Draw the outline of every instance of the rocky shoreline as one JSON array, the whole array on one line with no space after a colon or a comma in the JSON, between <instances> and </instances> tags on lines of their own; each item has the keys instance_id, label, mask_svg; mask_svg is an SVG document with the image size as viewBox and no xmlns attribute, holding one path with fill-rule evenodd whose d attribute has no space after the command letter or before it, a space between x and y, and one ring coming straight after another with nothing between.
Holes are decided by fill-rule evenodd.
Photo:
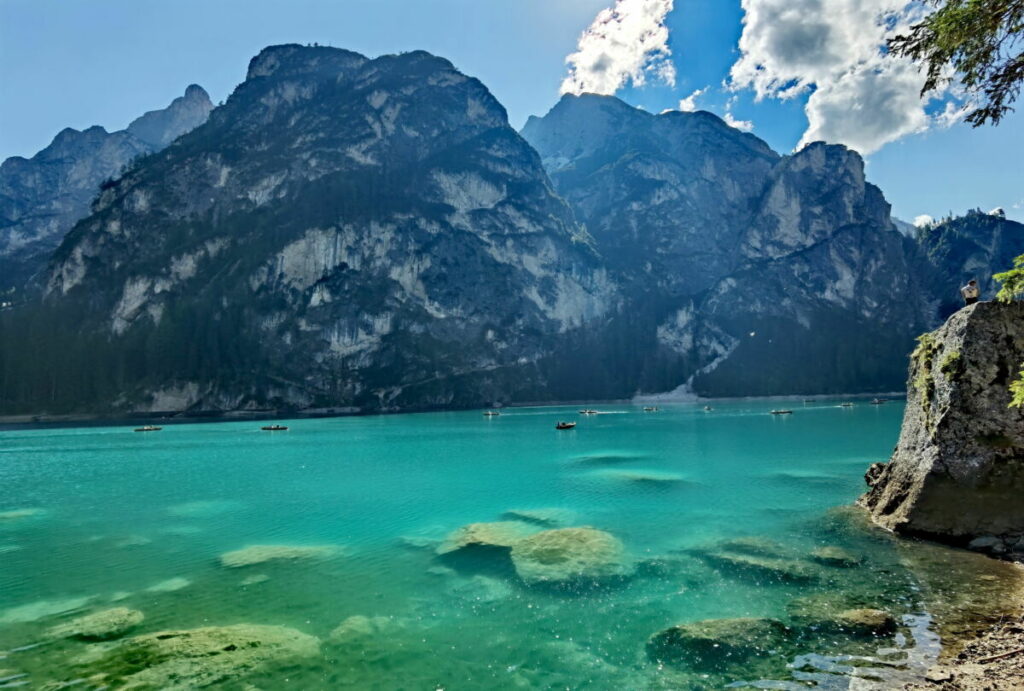
<instances>
[{"instance_id":1,"label":"rocky shoreline","mask_svg":"<svg viewBox=\"0 0 1024 691\"><path fill-rule=\"evenodd\" d=\"M983 302L959 310L938 330L921 336L909 366L907 405L899 442L888 464L874 463L864 475L870 489L860 500L876 524L898 534L920 537L968 549L1014 563L1024 570L1024 409L1011 407L1009 385L1024 360L1024 305ZM946 642L939 664L929 671L925 682L906 685L905 689L937 688L958 691L1024 688L1024 587L1011 598L1000 620L971 634Z\"/></svg>"},{"instance_id":2,"label":"rocky shoreline","mask_svg":"<svg viewBox=\"0 0 1024 691\"><path fill-rule=\"evenodd\" d=\"M1011 616L985 631L975 639L963 642L958 649L945 650L942 662L929 670L923 682L910 684L903 687L906 691L917 691L927 689L941 689L945 691L1008 691L1024 688L1024 593L1019 602L1022 614Z\"/></svg>"}]
</instances>

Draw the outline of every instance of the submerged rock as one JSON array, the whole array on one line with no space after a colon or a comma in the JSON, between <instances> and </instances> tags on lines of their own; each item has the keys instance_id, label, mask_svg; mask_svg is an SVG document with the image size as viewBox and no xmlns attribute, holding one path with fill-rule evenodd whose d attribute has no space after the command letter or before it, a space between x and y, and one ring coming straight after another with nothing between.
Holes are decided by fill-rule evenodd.
<instances>
[{"instance_id":1,"label":"submerged rock","mask_svg":"<svg viewBox=\"0 0 1024 691\"><path fill-rule=\"evenodd\" d=\"M327 558L337 553L337 548L329 545L313 546L262 545L254 545L222 554L219 559L222 566L230 568L246 567L270 562L306 560Z\"/></svg>"},{"instance_id":2,"label":"submerged rock","mask_svg":"<svg viewBox=\"0 0 1024 691\"><path fill-rule=\"evenodd\" d=\"M657 470L633 470L604 469L592 472L594 476L600 477L622 482L665 487L686 484L691 482L681 474Z\"/></svg>"},{"instance_id":3,"label":"submerged rock","mask_svg":"<svg viewBox=\"0 0 1024 691\"><path fill-rule=\"evenodd\" d=\"M11 510L0 512L0 522L12 521L39 516L45 512L41 509L35 508L27 508L23 509Z\"/></svg>"},{"instance_id":4,"label":"submerged rock","mask_svg":"<svg viewBox=\"0 0 1024 691\"><path fill-rule=\"evenodd\" d=\"M181 577L175 577L155 584L145 589L148 592L174 592L185 588L191 585L191 580Z\"/></svg>"},{"instance_id":5,"label":"submerged rock","mask_svg":"<svg viewBox=\"0 0 1024 691\"><path fill-rule=\"evenodd\" d=\"M109 640L121 637L144 620L144 616L142 612L124 607L117 607L83 616L51 628L46 634L51 638L76 638L90 641Z\"/></svg>"},{"instance_id":6,"label":"submerged rock","mask_svg":"<svg viewBox=\"0 0 1024 691\"><path fill-rule=\"evenodd\" d=\"M269 576L265 574L254 574L243 579L240 584L243 587L259 584L270 580Z\"/></svg>"},{"instance_id":7,"label":"submerged rock","mask_svg":"<svg viewBox=\"0 0 1024 691\"><path fill-rule=\"evenodd\" d=\"M362 641L378 635L387 634L398 626L396 622L388 617L380 616L369 617L364 615L354 615L347 618L330 633L329 640L334 643L350 643Z\"/></svg>"},{"instance_id":8,"label":"submerged rock","mask_svg":"<svg viewBox=\"0 0 1024 691\"><path fill-rule=\"evenodd\" d=\"M542 508L540 509L510 510L504 513L502 517L509 520L529 523L548 528L564 527L572 524L576 519L576 514L573 510L558 508Z\"/></svg>"},{"instance_id":9,"label":"submerged rock","mask_svg":"<svg viewBox=\"0 0 1024 691\"><path fill-rule=\"evenodd\" d=\"M115 688L156 688L166 691L182 691L232 682L254 672L289 661L319 656L320 640L291 628L248 624L238 625L158 632L134 637L106 651L93 665L96 670L105 674L105 682Z\"/></svg>"},{"instance_id":10,"label":"submerged rock","mask_svg":"<svg viewBox=\"0 0 1024 691\"><path fill-rule=\"evenodd\" d=\"M799 560L723 551L713 551L700 554L705 560L725 575L749 577L760 580L765 579L772 582L808 583L817 580L818 574L813 564Z\"/></svg>"},{"instance_id":11,"label":"submerged rock","mask_svg":"<svg viewBox=\"0 0 1024 691\"><path fill-rule=\"evenodd\" d=\"M724 540L717 544L718 550L758 556L775 557L784 557L785 550L782 545L767 538L756 536L745 536Z\"/></svg>"},{"instance_id":12,"label":"submerged rock","mask_svg":"<svg viewBox=\"0 0 1024 691\"><path fill-rule=\"evenodd\" d=\"M572 585L594 583L624 577L633 573L633 567L621 542L611 534L591 527L576 527L544 531L518 541L512 546L511 557L517 573L527 584Z\"/></svg>"},{"instance_id":13,"label":"submerged rock","mask_svg":"<svg viewBox=\"0 0 1024 691\"><path fill-rule=\"evenodd\" d=\"M907 404L898 445L888 465L868 478L872 488L860 500L878 524L900 533L920 535L959 544L981 536L1000 537L1024 531L1024 407L1010 408L1010 384L1019 375L1024 358L1024 303L1003 304L983 302L961 309L936 331L922 336L910 362Z\"/></svg>"},{"instance_id":14,"label":"submerged rock","mask_svg":"<svg viewBox=\"0 0 1024 691\"><path fill-rule=\"evenodd\" d=\"M845 610L838 613L834 621L841 630L857 635L870 636L883 636L895 633L897 626L897 621L891 614L883 610L867 608Z\"/></svg>"},{"instance_id":15,"label":"submerged rock","mask_svg":"<svg viewBox=\"0 0 1024 691\"><path fill-rule=\"evenodd\" d=\"M815 632L842 633L858 637L869 636L887 636L895 633L898 623L897 618L889 612L874 607L866 606L864 601L843 592L829 592L795 598L788 603L786 607L788 613L796 623Z\"/></svg>"},{"instance_id":16,"label":"submerged rock","mask_svg":"<svg viewBox=\"0 0 1024 691\"><path fill-rule=\"evenodd\" d=\"M856 555L842 548L831 546L825 546L814 549L811 553L811 558L818 563L831 566L842 567L852 567L861 563L862 559Z\"/></svg>"},{"instance_id":17,"label":"submerged rock","mask_svg":"<svg viewBox=\"0 0 1024 691\"><path fill-rule=\"evenodd\" d=\"M36 621L47 617L79 610L89 604L94 599L91 597L77 597L57 600L43 600L4 610L0 616L0 624L24 623Z\"/></svg>"},{"instance_id":18,"label":"submerged rock","mask_svg":"<svg viewBox=\"0 0 1024 691\"><path fill-rule=\"evenodd\" d=\"M487 547L510 548L525 537L537 533L539 527L519 521L502 521L486 523L474 523L463 526L449 535L441 545L436 548L436 553L441 556L469 547Z\"/></svg>"},{"instance_id":19,"label":"submerged rock","mask_svg":"<svg viewBox=\"0 0 1024 691\"><path fill-rule=\"evenodd\" d=\"M657 633L649 639L646 648L648 656L654 661L674 665L685 666L697 671L720 672L732 667L749 664L752 659L770 657L786 642L791 634L790 629L776 620L761 618L735 618L706 620L678 625Z\"/></svg>"}]
</instances>

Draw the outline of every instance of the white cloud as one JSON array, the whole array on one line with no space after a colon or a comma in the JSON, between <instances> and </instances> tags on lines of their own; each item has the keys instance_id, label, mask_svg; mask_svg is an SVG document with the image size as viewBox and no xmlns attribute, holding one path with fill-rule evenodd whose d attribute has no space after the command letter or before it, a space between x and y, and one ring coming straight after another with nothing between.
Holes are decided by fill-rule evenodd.
<instances>
[{"instance_id":1,"label":"white cloud","mask_svg":"<svg viewBox=\"0 0 1024 691\"><path fill-rule=\"evenodd\" d=\"M929 226L934 224L934 219L931 215L923 214L915 217L913 221L913 225L918 228Z\"/></svg>"},{"instance_id":2,"label":"white cloud","mask_svg":"<svg viewBox=\"0 0 1024 691\"><path fill-rule=\"evenodd\" d=\"M734 117L731 112L726 111L722 119L730 126L746 132L749 132L753 130L754 126L752 121L739 120Z\"/></svg>"},{"instance_id":3,"label":"white cloud","mask_svg":"<svg viewBox=\"0 0 1024 691\"><path fill-rule=\"evenodd\" d=\"M579 94L586 92L611 95L627 84L642 86L649 77L674 87L675 81L675 70L668 45L668 30L664 20L673 7L673 0L616 0L614 6L601 11L579 38L576 52L565 58L570 72L561 85L561 93Z\"/></svg>"},{"instance_id":4,"label":"white cloud","mask_svg":"<svg viewBox=\"0 0 1024 691\"><path fill-rule=\"evenodd\" d=\"M698 89L694 91L688 96L680 100L678 107L678 110L684 112L693 112L697 110L696 99L707 91L706 87L703 89Z\"/></svg>"},{"instance_id":5,"label":"white cloud","mask_svg":"<svg viewBox=\"0 0 1024 691\"><path fill-rule=\"evenodd\" d=\"M758 100L768 97L787 99L810 93L805 109L809 123L798 147L816 140L845 144L868 155L888 143L936 125L951 125L963 116L959 102L932 118L924 111L927 103L918 96L925 78L911 61L883 55L886 39L904 30L921 15L921 3L905 0L743 0L744 25L739 44L741 55L730 71L730 89L753 89ZM955 94L951 88L938 95L946 100Z\"/></svg>"}]
</instances>

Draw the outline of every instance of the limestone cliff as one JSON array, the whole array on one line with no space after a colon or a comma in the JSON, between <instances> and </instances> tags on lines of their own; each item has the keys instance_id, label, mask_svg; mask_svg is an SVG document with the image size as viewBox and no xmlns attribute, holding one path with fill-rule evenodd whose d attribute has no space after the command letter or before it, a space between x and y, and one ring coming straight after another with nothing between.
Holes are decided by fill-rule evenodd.
<instances>
[{"instance_id":1,"label":"limestone cliff","mask_svg":"<svg viewBox=\"0 0 1024 691\"><path fill-rule=\"evenodd\" d=\"M1010 408L1009 386L1024 362L1024 303L1005 304L984 302L958 310L940 329L921 337L910 365L907 408L898 444L888 465L872 467L867 477L871 489L861 500L878 524L901 533L919 535L949 542L994 547L997 551L1018 549L1024 554L1024 541L1017 539L1024 531L1024 408Z\"/></svg>"}]
</instances>

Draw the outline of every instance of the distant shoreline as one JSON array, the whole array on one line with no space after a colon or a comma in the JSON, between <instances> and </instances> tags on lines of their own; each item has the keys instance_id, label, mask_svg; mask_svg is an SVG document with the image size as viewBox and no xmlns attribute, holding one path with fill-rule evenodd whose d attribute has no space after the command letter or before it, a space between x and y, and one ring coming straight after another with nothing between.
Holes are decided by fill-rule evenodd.
<instances>
[{"instance_id":1,"label":"distant shoreline","mask_svg":"<svg viewBox=\"0 0 1024 691\"><path fill-rule=\"evenodd\" d=\"M303 419L448 412L489 409L485 406L364 411L351 407L340 406L336 407L296 410L242 410L185 412L181 411L131 412L120 414L94 414L82 413L60 414L30 414L0 415L0 430L53 428L89 426L99 427L155 423L160 424ZM548 401L522 402L490 407L497 410L540 407L615 405L641 406L658 405L701 405L716 402L743 401L818 401L834 399L865 400L874 398L903 399L907 394L903 391L850 394L820 394L802 395L794 394L765 396L676 399L651 399L640 397L629 399Z\"/></svg>"}]
</instances>

